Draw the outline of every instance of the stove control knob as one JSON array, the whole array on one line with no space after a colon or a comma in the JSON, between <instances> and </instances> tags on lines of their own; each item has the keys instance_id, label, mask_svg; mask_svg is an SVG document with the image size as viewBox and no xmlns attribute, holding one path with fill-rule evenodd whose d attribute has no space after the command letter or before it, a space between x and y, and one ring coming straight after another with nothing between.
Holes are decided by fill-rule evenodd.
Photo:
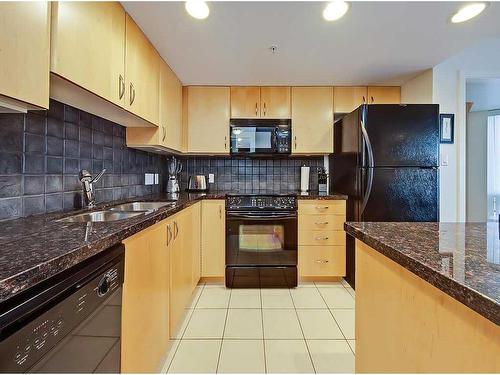
<instances>
[{"instance_id":1,"label":"stove control knob","mask_svg":"<svg viewBox=\"0 0 500 375\"><path fill-rule=\"evenodd\" d=\"M101 297L105 296L108 292L110 288L112 280L111 276L108 274L106 274L100 281L98 285L98 289L97 292L99 297Z\"/></svg>"}]
</instances>

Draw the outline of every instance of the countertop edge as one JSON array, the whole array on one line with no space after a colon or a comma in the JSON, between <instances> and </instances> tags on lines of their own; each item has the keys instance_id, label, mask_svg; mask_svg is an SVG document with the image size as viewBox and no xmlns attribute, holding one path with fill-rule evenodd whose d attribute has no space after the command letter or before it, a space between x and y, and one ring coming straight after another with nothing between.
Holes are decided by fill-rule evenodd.
<instances>
[{"instance_id":1,"label":"countertop edge","mask_svg":"<svg viewBox=\"0 0 500 375\"><path fill-rule=\"evenodd\" d=\"M359 240L414 274L418 277L427 282L474 311L497 325L500 325L500 315L491 312L500 309L499 305L488 297L442 274L420 262L406 255L386 244L364 233L358 229L349 225L349 223L344 223L344 229L346 233Z\"/></svg>"}]
</instances>

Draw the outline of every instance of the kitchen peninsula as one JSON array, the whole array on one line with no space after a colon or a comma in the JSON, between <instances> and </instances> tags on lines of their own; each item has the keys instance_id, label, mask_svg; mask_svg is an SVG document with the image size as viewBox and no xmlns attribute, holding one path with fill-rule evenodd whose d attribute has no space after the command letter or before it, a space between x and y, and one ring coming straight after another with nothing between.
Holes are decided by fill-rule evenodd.
<instances>
[{"instance_id":1,"label":"kitchen peninsula","mask_svg":"<svg viewBox=\"0 0 500 375\"><path fill-rule=\"evenodd\" d=\"M345 231L356 238L356 372L499 372L500 368L500 246L498 223L345 223Z\"/></svg>"}]
</instances>

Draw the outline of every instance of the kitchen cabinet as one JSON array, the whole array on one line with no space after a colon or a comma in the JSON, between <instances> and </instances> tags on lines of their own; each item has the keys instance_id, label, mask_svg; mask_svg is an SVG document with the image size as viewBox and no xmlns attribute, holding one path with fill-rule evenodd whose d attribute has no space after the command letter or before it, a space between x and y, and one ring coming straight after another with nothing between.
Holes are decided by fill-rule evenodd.
<instances>
[{"instance_id":1,"label":"kitchen cabinet","mask_svg":"<svg viewBox=\"0 0 500 375\"><path fill-rule=\"evenodd\" d=\"M231 118L290 118L290 87L278 87L268 86L264 87L250 86L233 86L231 89Z\"/></svg>"},{"instance_id":2,"label":"kitchen cabinet","mask_svg":"<svg viewBox=\"0 0 500 375\"><path fill-rule=\"evenodd\" d=\"M50 2L1 2L0 7L0 107L13 110L24 111L31 109L49 108L49 72L50 50Z\"/></svg>"},{"instance_id":3,"label":"kitchen cabinet","mask_svg":"<svg viewBox=\"0 0 500 375\"><path fill-rule=\"evenodd\" d=\"M165 220L124 240L125 250L125 267L122 308L121 371L126 373L157 372L161 369L162 363L169 344L169 306L170 254L171 250L167 243L167 221Z\"/></svg>"},{"instance_id":4,"label":"kitchen cabinet","mask_svg":"<svg viewBox=\"0 0 500 375\"><path fill-rule=\"evenodd\" d=\"M289 119L291 116L291 91L290 87L275 87L267 86L265 87L261 87L261 118L271 118Z\"/></svg>"},{"instance_id":5,"label":"kitchen cabinet","mask_svg":"<svg viewBox=\"0 0 500 375\"><path fill-rule=\"evenodd\" d=\"M159 99L160 65L160 58L154 47L129 15L126 15L125 40L125 108L134 114L154 124L158 124L159 116Z\"/></svg>"},{"instance_id":6,"label":"kitchen cabinet","mask_svg":"<svg viewBox=\"0 0 500 375\"><path fill-rule=\"evenodd\" d=\"M204 200L202 203L202 210L201 215L202 219L201 230L201 263L202 267L201 276L208 278L219 278L224 277L225 273L225 200Z\"/></svg>"},{"instance_id":7,"label":"kitchen cabinet","mask_svg":"<svg viewBox=\"0 0 500 375\"><path fill-rule=\"evenodd\" d=\"M328 154L333 152L333 87L292 87L292 111L292 154Z\"/></svg>"},{"instance_id":8,"label":"kitchen cabinet","mask_svg":"<svg viewBox=\"0 0 500 375\"><path fill-rule=\"evenodd\" d=\"M229 133L230 111L230 87L204 86L189 86L185 88L186 103L185 114L187 121L187 153L212 154L229 154Z\"/></svg>"},{"instance_id":9,"label":"kitchen cabinet","mask_svg":"<svg viewBox=\"0 0 500 375\"><path fill-rule=\"evenodd\" d=\"M334 89L334 97L333 101L334 105L334 113L350 113L361 105L367 103L367 87L351 87L336 86Z\"/></svg>"},{"instance_id":10,"label":"kitchen cabinet","mask_svg":"<svg viewBox=\"0 0 500 375\"><path fill-rule=\"evenodd\" d=\"M345 276L346 268L346 255L345 234L343 227L346 217L346 202L342 200L310 200L298 202L298 265L299 277L311 278L326 277L340 277Z\"/></svg>"},{"instance_id":11,"label":"kitchen cabinet","mask_svg":"<svg viewBox=\"0 0 500 375\"><path fill-rule=\"evenodd\" d=\"M191 242L190 246L192 250L192 277L191 288L193 291L198 284L200 280L201 276L201 202L199 202L192 206L189 222L190 234L189 238Z\"/></svg>"},{"instance_id":12,"label":"kitchen cabinet","mask_svg":"<svg viewBox=\"0 0 500 375\"><path fill-rule=\"evenodd\" d=\"M261 112L261 91L259 86L232 86L230 90L231 100L231 118L260 118Z\"/></svg>"},{"instance_id":13,"label":"kitchen cabinet","mask_svg":"<svg viewBox=\"0 0 500 375\"><path fill-rule=\"evenodd\" d=\"M175 74L165 62L161 59L160 64L160 81L159 104L159 124L158 128L132 127L127 128L126 137L127 146L154 152L164 150L182 152L182 86L179 80Z\"/></svg>"},{"instance_id":14,"label":"kitchen cabinet","mask_svg":"<svg viewBox=\"0 0 500 375\"><path fill-rule=\"evenodd\" d=\"M368 104L400 104L401 100L400 87L392 86L394 87L388 86L369 86L367 92Z\"/></svg>"}]
</instances>

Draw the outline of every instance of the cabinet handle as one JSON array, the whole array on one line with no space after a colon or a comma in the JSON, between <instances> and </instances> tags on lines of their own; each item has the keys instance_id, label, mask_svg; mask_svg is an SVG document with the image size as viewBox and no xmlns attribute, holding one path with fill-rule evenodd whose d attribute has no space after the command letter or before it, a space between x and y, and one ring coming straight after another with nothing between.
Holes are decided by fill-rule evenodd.
<instances>
[{"instance_id":1,"label":"cabinet handle","mask_svg":"<svg viewBox=\"0 0 500 375\"><path fill-rule=\"evenodd\" d=\"M295 151L297 148L297 138L298 137L294 136L294 145Z\"/></svg>"},{"instance_id":2,"label":"cabinet handle","mask_svg":"<svg viewBox=\"0 0 500 375\"><path fill-rule=\"evenodd\" d=\"M371 96L371 104L375 103L374 102L374 98L375 97Z\"/></svg>"},{"instance_id":3,"label":"cabinet handle","mask_svg":"<svg viewBox=\"0 0 500 375\"><path fill-rule=\"evenodd\" d=\"M255 106L255 114L257 117L258 113L258 104L256 101Z\"/></svg>"},{"instance_id":4,"label":"cabinet handle","mask_svg":"<svg viewBox=\"0 0 500 375\"><path fill-rule=\"evenodd\" d=\"M178 225L176 221L174 221L174 239L176 239L178 235L179 231L179 229Z\"/></svg>"},{"instance_id":5,"label":"cabinet handle","mask_svg":"<svg viewBox=\"0 0 500 375\"><path fill-rule=\"evenodd\" d=\"M264 109L264 116L266 116L266 104L264 101L263 111Z\"/></svg>"},{"instance_id":6,"label":"cabinet handle","mask_svg":"<svg viewBox=\"0 0 500 375\"><path fill-rule=\"evenodd\" d=\"M330 238L326 236L322 237L317 237L314 239L319 240L327 240Z\"/></svg>"},{"instance_id":7,"label":"cabinet handle","mask_svg":"<svg viewBox=\"0 0 500 375\"><path fill-rule=\"evenodd\" d=\"M166 135L166 127L164 126L162 127L163 131L163 134L162 141L165 141Z\"/></svg>"},{"instance_id":8,"label":"cabinet handle","mask_svg":"<svg viewBox=\"0 0 500 375\"><path fill-rule=\"evenodd\" d=\"M325 222L317 222L314 224L319 225L327 225L328 223L328 221L323 221Z\"/></svg>"},{"instance_id":9,"label":"cabinet handle","mask_svg":"<svg viewBox=\"0 0 500 375\"><path fill-rule=\"evenodd\" d=\"M119 78L119 99L122 99L125 93L125 84L123 76L120 73Z\"/></svg>"},{"instance_id":10,"label":"cabinet handle","mask_svg":"<svg viewBox=\"0 0 500 375\"><path fill-rule=\"evenodd\" d=\"M365 104L366 102L365 96L363 96L362 99L362 104Z\"/></svg>"},{"instance_id":11,"label":"cabinet handle","mask_svg":"<svg viewBox=\"0 0 500 375\"><path fill-rule=\"evenodd\" d=\"M135 99L135 89L132 83L130 83L130 105L132 105Z\"/></svg>"},{"instance_id":12,"label":"cabinet handle","mask_svg":"<svg viewBox=\"0 0 500 375\"><path fill-rule=\"evenodd\" d=\"M219 204L219 218L222 219L222 208Z\"/></svg>"},{"instance_id":13,"label":"cabinet handle","mask_svg":"<svg viewBox=\"0 0 500 375\"><path fill-rule=\"evenodd\" d=\"M172 233L170 225L171 224L167 225L167 247L170 243L172 238Z\"/></svg>"},{"instance_id":14,"label":"cabinet handle","mask_svg":"<svg viewBox=\"0 0 500 375\"><path fill-rule=\"evenodd\" d=\"M330 262L327 260L315 260L315 263L324 264L326 264Z\"/></svg>"},{"instance_id":15,"label":"cabinet handle","mask_svg":"<svg viewBox=\"0 0 500 375\"><path fill-rule=\"evenodd\" d=\"M227 150L227 136L225 136L224 139L224 149Z\"/></svg>"},{"instance_id":16,"label":"cabinet handle","mask_svg":"<svg viewBox=\"0 0 500 375\"><path fill-rule=\"evenodd\" d=\"M325 209L325 210L329 208L329 206L316 206L316 209L322 210L320 209Z\"/></svg>"}]
</instances>

